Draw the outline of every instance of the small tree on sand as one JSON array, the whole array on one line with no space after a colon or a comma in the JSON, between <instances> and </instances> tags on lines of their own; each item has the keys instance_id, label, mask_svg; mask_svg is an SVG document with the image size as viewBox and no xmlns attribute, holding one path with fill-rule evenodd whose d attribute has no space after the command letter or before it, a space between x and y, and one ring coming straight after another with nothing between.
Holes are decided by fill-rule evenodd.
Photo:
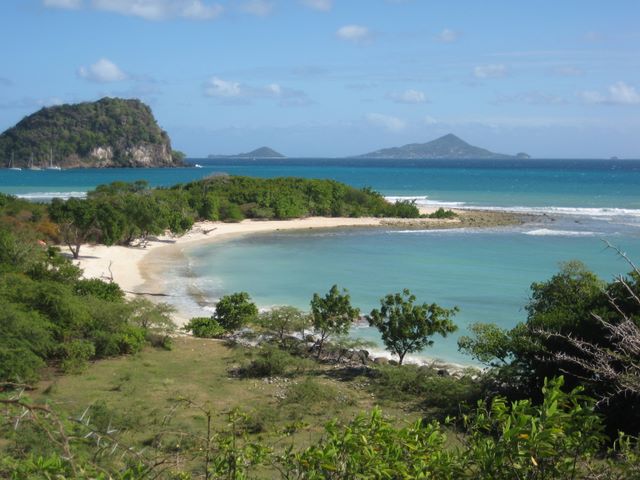
<instances>
[{"instance_id":1,"label":"small tree on sand","mask_svg":"<svg viewBox=\"0 0 640 480\"><path fill-rule=\"evenodd\" d=\"M320 297L319 294L315 293L310 303L312 316L312 323L315 331L319 336L317 356L320 357L324 343L331 335L346 335L353 321L357 319L360 313L359 309L352 306L350 302L350 296L345 288L341 294L337 285L333 285L330 290L324 297Z\"/></svg>"},{"instance_id":2,"label":"small tree on sand","mask_svg":"<svg viewBox=\"0 0 640 480\"><path fill-rule=\"evenodd\" d=\"M376 327L380 332L386 349L399 356L399 363L402 364L406 354L418 351L434 344L431 338L435 333L444 336L457 330L457 326L451 321L451 317L458 311L457 307L450 309L443 308L434 303L430 304L424 303L420 305L414 304L416 298L407 288L401 293L390 294L381 299L381 310L373 309L367 319L370 325Z\"/></svg>"}]
</instances>

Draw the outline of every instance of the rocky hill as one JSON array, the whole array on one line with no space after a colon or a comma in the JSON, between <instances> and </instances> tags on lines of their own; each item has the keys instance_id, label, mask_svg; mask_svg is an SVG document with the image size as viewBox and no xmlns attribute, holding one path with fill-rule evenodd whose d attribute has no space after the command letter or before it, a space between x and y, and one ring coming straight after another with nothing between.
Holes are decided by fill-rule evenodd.
<instances>
[{"instance_id":1,"label":"rocky hill","mask_svg":"<svg viewBox=\"0 0 640 480\"><path fill-rule=\"evenodd\" d=\"M212 159L216 158L276 158L286 158L284 155L274 150L269 147L264 146L250 152L233 155L210 155L207 157Z\"/></svg>"},{"instance_id":2,"label":"rocky hill","mask_svg":"<svg viewBox=\"0 0 640 480\"><path fill-rule=\"evenodd\" d=\"M133 99L104 98L98 101L64 105L44 108L26 117L17 124L0 135L0 164L6 166L13 157L13 166L25 168L31 166L38 167L47 166L52 163L63 168L82 167L170 167L182 165L183 154L172 150L169 136L158 125L150 108L139 100Z\"/></svg>"},{"instance_id":3,"label":"rocky hill","mask_svg":"<svg viewBox=\"0 0 640 480\"><path fill-rule=\"evenodd\" d=\"M514 156L496 153L469 144L453 134L448 134L427 143L416 143L405 145L401 147L386 148L358 156L362 158L408 159L502 159L517 158ZM522 153L519 155L527 155Z\"/></svg>"}]
</instances>

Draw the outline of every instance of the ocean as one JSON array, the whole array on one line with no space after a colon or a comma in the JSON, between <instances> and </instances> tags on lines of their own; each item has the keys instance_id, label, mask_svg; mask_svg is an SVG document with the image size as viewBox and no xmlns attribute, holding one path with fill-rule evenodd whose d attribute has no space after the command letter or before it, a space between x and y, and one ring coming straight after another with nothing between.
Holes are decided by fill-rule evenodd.
<instances>
[{"instance_id":1,"label":"ocean","mask_svg":"<svg viewBox=\"0 0 640 480\"><path fill-rule=\"evenodd\" d=\"M170 266L171 274L179 277L179 300L184 308L195 315L204 313L192 298L194 293L211 304L223 294L241 290L247 291L262 309L286 303L307 309L313 292L325 293L334 283L349 290L354 304L367 314L385 294L409 288L420 301L461 308L455 319L460 331L444 340L436 336L434 346L419 355L448 362L471 363L470 359L457 351L457 339L472 322L494 322L506 328L526 319L524 307L528 301L531 283L550 278L564 261L578 259L607 281L631 268L606 242L612 243L640 263L640 160L510 160L402 161L346 159L225 160L196 160L203 168L130 170L0 171L0 191L32 199L80 195L99 184L117 180L130 181L144 179L154 186L167 186L221 172L264 177L289 176L335 179L358 187L369 186L390 198L411 198L419 204L461 208L480 208L541 214L533 222L519 226L481 230L476 229L413 231L390 229L347 229L255 235L209 245L185 248L187 263ZM351 334L377 341L376 333L367 327L357 327Z\"/></svg>"}]
</instances>

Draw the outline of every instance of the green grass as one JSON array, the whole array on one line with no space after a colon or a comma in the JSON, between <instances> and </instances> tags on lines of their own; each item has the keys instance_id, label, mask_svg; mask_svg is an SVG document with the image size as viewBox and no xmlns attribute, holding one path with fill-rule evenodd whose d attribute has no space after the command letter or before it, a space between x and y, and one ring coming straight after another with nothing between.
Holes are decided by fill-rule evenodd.
<instances>
[{"instance_id":1,"label":"green grass","mask_svg":"<svg viewBox=\"0 0 640 480\"><path fill-rule=\"evenodd\" d=\"M256 349L230 348L216 340L181 337L176 339L173 351L148 348L137 355L95 362L82 374L55 376L41 383L31 395L34 400L48 403L56 410L72 416L79 416L89 407L99 410L103 422L111 420L112 426L120 429L125 440L131 444L149 443L155 434L167 429L197 431L205 428L205 416L196 408L187 408L179 399L186 399L213 410L213 429L223 429L227 424L227 412L236 408L246 414L245 431L267 441L280 439L283 431L292 433L286 440L302 447L317 440L327 422L335 418L347 422L358 413L381 405L387 415L402 423L419 418L419 411L406 412L406 403L387 400L379 402L367 387L365 377L345 377L332 366L319 364L314 368L271 379L241 377L232 373L257 355Z\"/></svg>"}]
</instances>

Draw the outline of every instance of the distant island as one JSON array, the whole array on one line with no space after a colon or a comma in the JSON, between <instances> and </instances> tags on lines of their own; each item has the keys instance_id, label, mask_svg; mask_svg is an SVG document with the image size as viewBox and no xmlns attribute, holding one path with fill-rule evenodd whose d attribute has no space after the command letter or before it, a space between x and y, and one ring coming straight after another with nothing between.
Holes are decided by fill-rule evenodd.
<instances>
[{"instance_id":1,"label":"distant island","mask_svg":"<svg viewBox=\"0 0 640 480\"><path fill-rule=\"evenodd\" d=\"M451 133L426 143L417 143L409 144L399 147L387 148L357 156L357 158L398 159L498 159L531 158L528 154L520 152L515 156L497 153L478 147L469 144L455 135Z\"/></svg>"},{"instance_id":2,"label":"distant island","mask_svg":"<svg viewBox=\"0 0 640 480\"><path fill-rule=\"evenodd\" d=\"M277 158L286 158L286 156L278 152L267 146L263 146L254 150L250 152L245 153L241 153L233 155L218 155L212 154L208 155L208 159L225 158L258 158L262 159Z\"/></svg>"},{"instance_id":3,"label":"distant island","mask_svg":"<svg viewBox=\"0 0 640 480\"><path fill-rule=\"evenodd\" d=\"M172 150L170 139L167 133L160 128L149 107L138 99L104 98L98 101L63 105L44 108L28 116L0 135L0 164L33 169L86 167L97 168L120 167L169 167L182 166L184 154Z\"/></svg>"}]
</instances>

